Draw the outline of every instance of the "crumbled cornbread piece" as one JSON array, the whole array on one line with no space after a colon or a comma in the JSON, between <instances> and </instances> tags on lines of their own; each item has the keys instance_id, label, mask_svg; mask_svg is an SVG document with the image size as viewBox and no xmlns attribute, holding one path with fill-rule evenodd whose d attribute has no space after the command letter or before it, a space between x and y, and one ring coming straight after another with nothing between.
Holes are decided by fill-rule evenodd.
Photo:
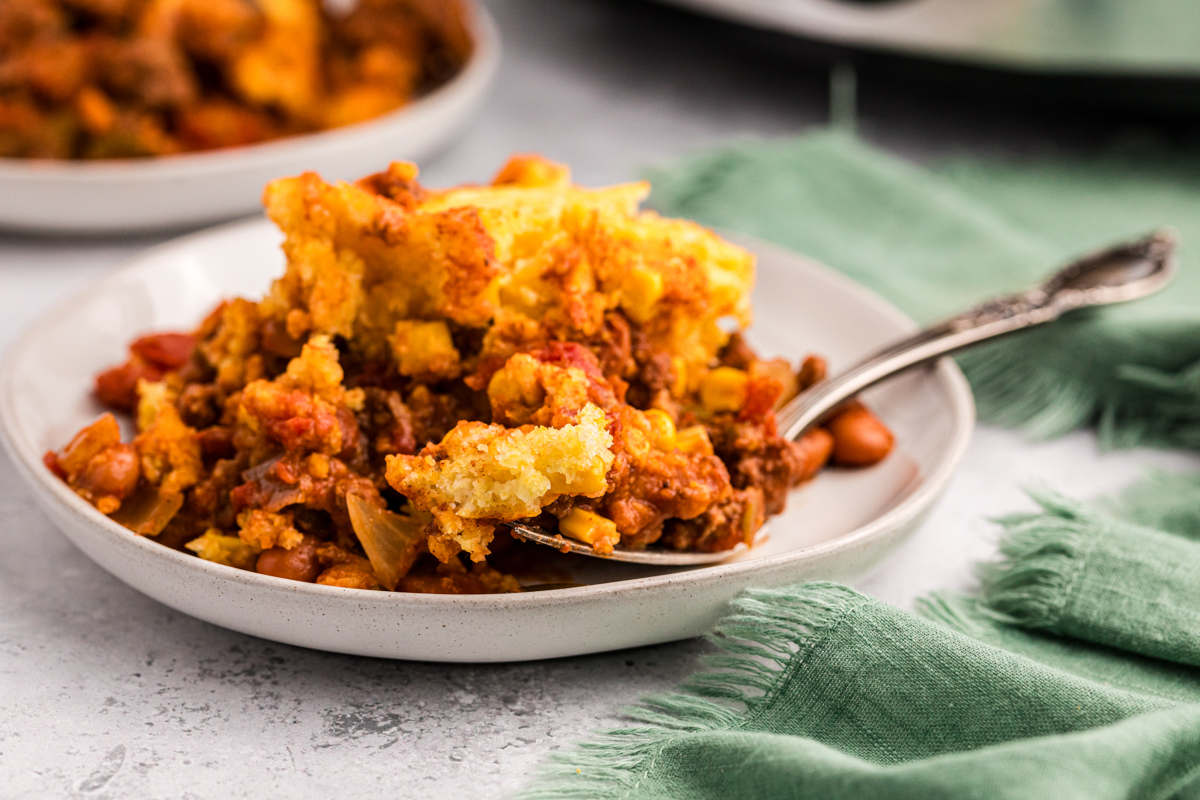
<instances>
[{"instance_id":1,"label":"crumbled cornbread piece","mask_svg":"<svg viewBox=\"0 0 1200 800\"><path fill-rule=\"evenodd\" d=\"M400 374L407 376L426 376L436 380L456 377L459 373L460 355L454 346L448 326L442 321L426 321L403 320L397 322L392 345Z\"/></svg>"},{"instance_id":2,"label":"crumbled cornbread piece","mask_svg":"<svg viewBox=\"0 0 1200 800\"><path fill-rule=\"evenodd\" d=\"M327 336L314 336L303 348L301 355L290 361L285 372L273 381L261 379L252 382L243 389L238 407L237 420L246 440L258 440L257 450L268 453L273 443L282 444L286 449L312 451L328 455L338 455L345 446L345 426L338 412L349 400L357 398L361 401L361 389L350 393L342 385L343 372L340 366L338 354Z\"/></svg>"},{"instance_id":3,"label":"crumbled cornbread piece","mask_svg":"<svg viewBox=\"0 0 1200 800\"><path fill-rule=\"evenodd\" d=\"M606 476L613 462L612 437L606 429L607 417L598 407L589 403L581 412L579 423L558 428L527 426L513 429L476 422L460 422L440 444L427 446L418 456L388 456L386 479L398 491L406 495L420 509L432 513L443 544L454 543L478 562L486 556L492 533L490 525L470 522L484 520L514 520L539 514L542 508L563 495L600 496L607 490Z\"/></svg>"},{"instance_id":4,"label":"crumbled cornbread piece","mask_svg":"<svg viewBox=\"0 0 1200 800\"><path fill-rule=\"evenodd\" d=\"M187 543L186 548L194 552L203 560L243 569L253 569L261 549L242 541L239 537L223 535L219 529L213 527L199 537Z\"/></svg>"},{"instance_id":5,"label":"crumbled cornbread piece","mask_svg":"<svg viewBox=\"0 0 1200 800\"><path fill-rule=\"evenodd\" d=\"M611 553L621 538L614 522L586 509L575 507L559 521L559 530L565 535L590 545L597 552L603 554Z\"/></svg>"},{"instance_id":6,"label":"crumbled cornbread piece","mask_svg":"<svg viewBox=\"0 0 1200 800\"><path fill-rule=\"evenodd\" d=\"M494 422L508 426L535 425L559 427L576 421L589 401L590 382L587 375L579 368L548 364L527 354L516 354L507 360L504 367L495 373L488 385L488 394Z\"/></svg>"},{"instance_id":7,"label":"crumbled cornbread piece","mask_svg":"<svg viewBox=\"0 0 1200 800\"><path fill-rule=\"evenodd\" d=\"M239 531L238 535L240 540L255 547L260 551L275 547L280 547L290 550L296 547L301 543L303 536L293 525L292 515L264 511L260 509L249 509L238 516Z\"/></svg>"},{"instance_id":8,"label":"crumbled cornbread piece","mask_svg":"<svg viewBox=\"0 0 1200 800\"><path fill-rule=\"evenodd\" d=\"M200 480L203 470L200 447L196 431L182 421L176 405L176 397L164 384L141 381L138 386L139 399L137 417L139 433L133 443L140 456L142 476L164 495L180 494Z\"/></svg>"}]
</instances>

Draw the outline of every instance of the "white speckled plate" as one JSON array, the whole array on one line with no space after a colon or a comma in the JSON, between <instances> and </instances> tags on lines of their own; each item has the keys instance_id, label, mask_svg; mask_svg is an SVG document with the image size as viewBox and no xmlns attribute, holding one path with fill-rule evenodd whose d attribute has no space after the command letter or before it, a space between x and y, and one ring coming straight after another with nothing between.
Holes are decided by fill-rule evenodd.
<instances>
[{"instance_id":1,"label":"white speckled plate","mask_svg":"<svg viewBox=\"0 0 1200 800\"><path fill-rule=\"evenodd\" d=\"M787 513L772 519L765 544L720 566L666 570L580 558L575 578L586 586L510 595L452 596L375 592L292 582L209 563L137 536L97 512L42 466L41 454L61 445L102 411L89 394L94 374L124 358L126 344L142 331L193 327L218 300L236 294L258 297L283 267L279 233L265 220L253 220L193 234L151 250L44 317L11 348L0 371L0 428L9 452L44 510L82 551L114 576L161 602L214 624L278 641L333 651L391 658L472 662L538 659L630 647L695 636L706 631L740 590L818 579L853 580L868 572L914 530L943 490L967 446L974 420L972 396L962 375L951 361L901 377L869 393L867 400L897 435L897 451L875 468L853 471L828 470L792 495ZM760 255L753 340L762 352L797 357L811 351L829 356L835 368L914 327L903 314L858 285L795 254L756 242L744 242Z\"/></svg>"},{"instance_id":2,"label":"white speckled plate","mask_svg":"<svg viewBox=\"0 0 1200 800\"><path fill-rule=\"evenodd\" d=\"M261 208L262 187L272 179L309 170L320 172L326 179L355 179L395 160L421 160L445 144L463 127L483 98L495 74L500 58L500 37L494 22L480 4L466 0L475 45L471 58L456 77L429 94L397 110L354 125L246 146L152 158L99 161L39 160L0 158L0 228L73 233L115 233L195 226L255 213Z\"/></svg>"}]
</instances>

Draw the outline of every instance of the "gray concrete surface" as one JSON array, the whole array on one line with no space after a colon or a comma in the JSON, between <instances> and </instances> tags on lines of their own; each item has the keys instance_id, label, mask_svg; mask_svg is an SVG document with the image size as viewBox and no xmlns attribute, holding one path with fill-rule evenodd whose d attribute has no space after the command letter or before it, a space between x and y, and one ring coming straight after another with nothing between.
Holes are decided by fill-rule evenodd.
<instances>
[{"instance_id":1,"label":"gray concrete surface","mask_svg":"<svg viewBox=\"0 0 1200 800\"><path fill-rule=\"evenodd\" d=\"M349 797L494 798L521 787L538 761L598 726L619 724L618 708L646 692L666 689L693 670L706 645L696 641L542 663L474 666L390 662L309 651L236 634L190 619L137 594L96 567L64 539L38 510L5 458L0 455L0 797L188 798ZM708 23L646 4L597 0L493 0L508 45L499 83L476 123L424 172L432 184L487 177L511 151L538 151L572 164L581 182L625 180L643 165L737 135L781 135L825 122L826 82L822 68L764 56ZM921 532L862 588L900 606L932 588L969 586L971 563L992 553L992 532L984 517L1028 506L1016 486L1040 476L1083 496L1122 485L1150 463L1172 466L1194 462L1189 456L1141 452L1098 455L1091 435L1080 433L1049 444L1032 444L1004 431L981 429L947 498ZM921 160L960 149L1020 151L1081 147L1127 134L1127 124L1071 111L1030 108L898 81L885 70L861 76L861 128L865 135L904 155ZM41 311L152 241L148 240L48 240L0 237L0 348ZM1132 135L1163 135L1160 127L1142 127Z\"/></svg>"}]
</instances>

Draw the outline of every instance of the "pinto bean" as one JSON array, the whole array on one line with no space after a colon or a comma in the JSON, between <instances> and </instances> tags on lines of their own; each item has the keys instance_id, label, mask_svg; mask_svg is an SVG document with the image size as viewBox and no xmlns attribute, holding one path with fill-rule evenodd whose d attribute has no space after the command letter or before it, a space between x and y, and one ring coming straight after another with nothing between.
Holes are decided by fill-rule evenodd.
<instances>
[{"instance_id":1,"label":"pinto bean","mask_svg":"<svg viewBox=\"0 0 1200 800\"><path fill-rule=\"evenodd\" d=\"M279 547L266 549L259 555L256 567L257 573L304 582L314 582L322 570L315 550L319 542L315 537L304 536L300 544L290 550Z\"/></svg>"},{"instance_id":2,"label":"pinto bean","mask_svg":"<svg viewBox=\"0 0 1200 800\"><path fill-rule=\"evenodd\" d=\"M793 483L799 483L811 479L823 468L828 461L834 448L834 438L827 429L819 427L808 431L797 441L791 444L793 451L798 455L801 466L793 476Z\"/></svg>"},{"instance_id":3,"label":"pinto bean","mask_svg":"<svg viewBox=\"0 0 1200 800\"><path fill-rule=\"evenodd\" d=\"M797 375L797 381L801 392L823 380L827 373L827 362L819 356L809 355L803 361Z\"/></svg>"},{"instance_id":4,"label":"pinto bean","mask_svg":"<svg viewBox=\"0 0 1200 800\"><path fill-rule=\"evenodd\" d=\"M195 345L195 339L191 334L167 332L144 336L134 341L130 348L132 353L165 371L178 369L188 362Z\"/></svg>"},{"instance_id":5,"label":"pinto bean","mask_svg":"<svg viewBox=\"0 0 1200 800\"><path fill-rule=\"evenodd\" d=\"M834 441L833 458L835 463L848 466L867 466L877 463L887 456L894 444L894 435L874 414L861 404L855 403L835 416L828 425Z\"/></svg>"},{"instance_id":6,"label":"pinto bean","mask_svg":"<svg viewBox=\"0 0 1200 800\"><path fill-rule=\"evenodd\" d=\"M105 495L123 499L132 494L138 483L140 472L140 462L138 452L132 444L118 444L107 448L88 462L82 474L77 480L77 484L97 495Z\"/></svg>"}]
</instances>

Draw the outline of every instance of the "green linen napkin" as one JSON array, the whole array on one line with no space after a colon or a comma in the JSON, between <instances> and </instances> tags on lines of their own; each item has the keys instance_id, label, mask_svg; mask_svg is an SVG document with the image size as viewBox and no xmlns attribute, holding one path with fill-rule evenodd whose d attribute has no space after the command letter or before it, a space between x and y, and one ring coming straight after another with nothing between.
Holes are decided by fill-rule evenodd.
<instances>
[{"instance_id":1,"label":"green linen napkin","mask_svg":"<svg viewBox=\"0 0 1200 800\"><path fill-rule=\"evenodd\" d=\"M1000 521L1009 528L1001 550L1006 560L982 569L982 600L1002 619L1017 624L1185 664L1200 665L1200 579L1200 551L1195 544L1171 534L1110 518L1098 511L1048 495L1039 496L1045 515L1017 515Z\"/></svg>"},{"instance_id":2,"label":"green linen napkin","mask_svg":"<svg viewBox=\"0 0 1200 800\"><path fill-rule=\"evenodd\" d=\"M649 698L629 714L646 724L607 732L554 759L525 798L696 798L1081 798L1200 798L1200 671L1195 670L1200 596L1191 577L1200 563L1200 543L1146 527L1041 490L1042 513L1003 519L1002 561L983 569L983 588L978 597L936 596L922 603L922 616L907 613L836 584L822 583L744 593L713 636L724 653L708 658L711 670L694 675L679 693Z\"/></svg>"},{"instance_id":3,"label":"green linen napkin","mask_svg":"<svg viewBox=\"0 0 1200 800\"><path fill-rule=\"evenodd\" d=\"M606 732L552 759L523 798L559 798L1200 798L1200 508L1200 476L1157 474L1119 496L1088 506L1041 488L1031 492L1043 510L1004 518L999 561L981 568L976 596L933 595L911 615L835 584L819 583L743 594L713 635L722 652L674 694L653 697L628 712L644 724ZM842 134L826 133L777 142L747 142L692 157L654 175L653 205L665 212L756 235L802 251L866 283L925 323L992 293L1023 288L1079 252L1171 223L1190 241L1200 241L1200 159L1135 155L1025 163L959 160L929 171L898 161ZM961 357L984 418L1049 436L1092 422L1106 443L1200 446L1200 273L1184 253L1182 276L1169 291L1139 304L1079 315Z\"/></svg>"}]
</instances>

